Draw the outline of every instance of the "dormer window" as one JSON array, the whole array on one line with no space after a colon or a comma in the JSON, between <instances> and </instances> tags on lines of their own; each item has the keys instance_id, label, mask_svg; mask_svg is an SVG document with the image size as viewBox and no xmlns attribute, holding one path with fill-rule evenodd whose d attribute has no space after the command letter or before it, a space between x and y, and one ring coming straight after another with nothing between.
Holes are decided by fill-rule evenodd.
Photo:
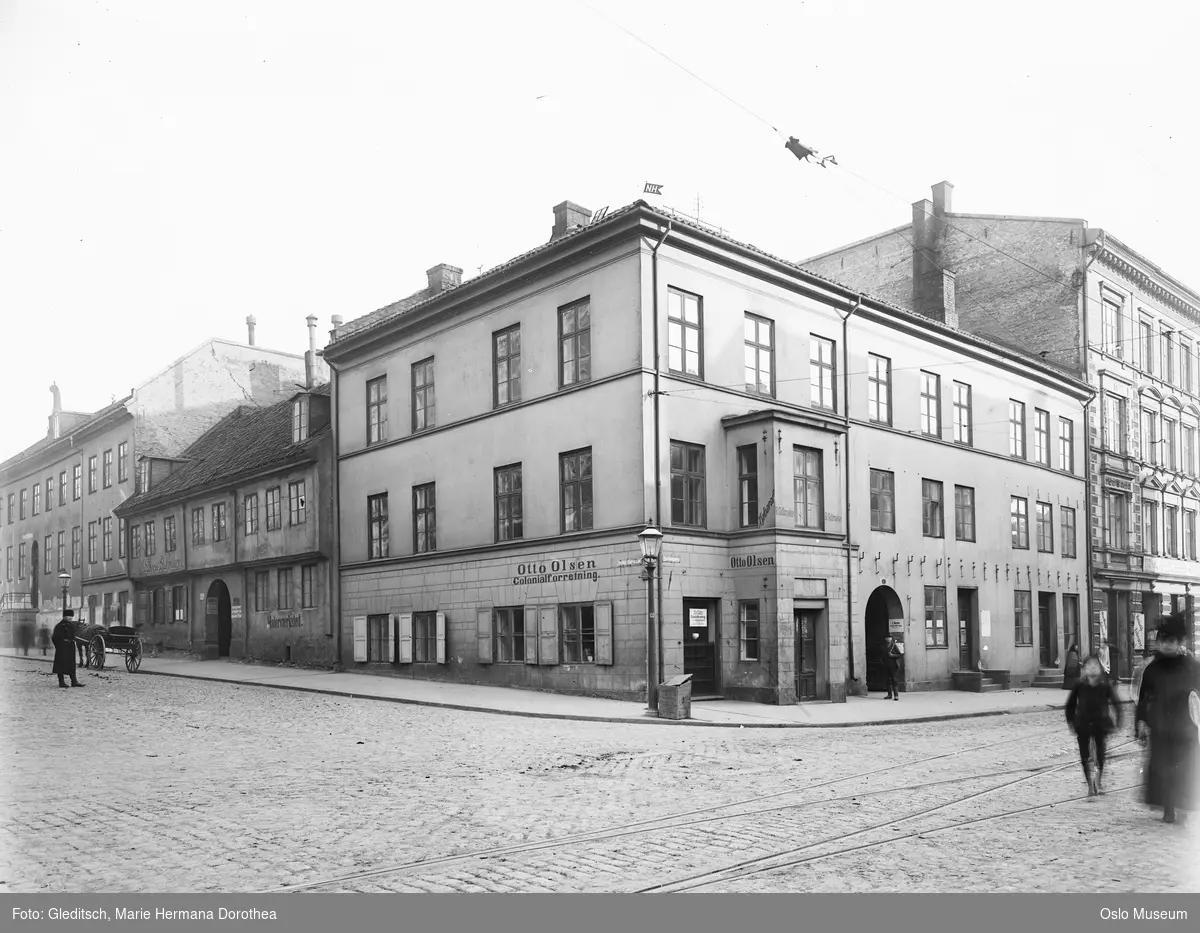
<instances>
[{"instance_id":1,"label":"dormer window","mask_svg":"<svg viewBox=\"0 0 1200 933\"><path fill-rule=\"evenodd\" d=\"M297 444L308 439L309 426L310 404L309 396L305 395L297 398L293 403L292 432L292 443Z\"/></svg>"},{"instance_id":2,"label":"dormer window","mask_svg":"<svg viewBox=\"0 0 1200 933\"><path fill-rule=\"evenodd\" d=\"M150 490L151 463L149 459L141 459L138 464L138 492L145 492Z\"/></svg>"}]
</instances>

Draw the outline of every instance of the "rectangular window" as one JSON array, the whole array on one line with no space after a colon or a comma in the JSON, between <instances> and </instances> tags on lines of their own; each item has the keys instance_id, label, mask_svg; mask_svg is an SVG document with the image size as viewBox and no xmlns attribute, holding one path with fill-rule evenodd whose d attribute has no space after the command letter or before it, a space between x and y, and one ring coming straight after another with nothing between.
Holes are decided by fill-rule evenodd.
<instances>
[{"instance_id":1,"label":"rectangular window","mask_svg":"<svg viewBox=\"0 0 1200 933\"><path fill-rule=\"evenodd\" d=\"M1074 439L1073 420L1060 417L1059 422L1059 469L1074 474Z\"/></svg>"},{"instance_id":2,"label":"rectangular window","mask_svg":"<svg viewBox=\"0 0 1200 933\"><path fill-rule=\"evenodd\" d=\"M1194 393L1194 368L1192 342L1180 339L1180 387L1190 393Z\"/></svg>"},{"instance_id":3,"label":"rectangular window","mask_svg":"<svg viewBox=\"0 0 1200 933\"><path fill-rule=\"evenodd\" d=\"M1127 522L1128 501L1123 493L1108 493L1105 501L1106 511L1106 543L1108 548L1114 550L1124 550L1128 549Z\"/></svg>"},{"instance_id":4,"label":"rectangular window","mask_svg":"<svg viewBox=\"0 0 1200 933\"><path fill-rule=\"evenodd\" d=\"M413 629L412 633L413 643L413 662L437 662L437 637L436 612L419 612L413 614Z\"/></svg>"},{"instance_id":5,"label":"rectangular window","mask_svg":"<svg viewBox=\"0 0 1200 933\"><path fill-rule=\"evenodd\" d=\"M164 523L164 551L168 553L174 552L177 546L176 531L176 520L174 516L165 516L163 521Z\"/></svg>"},{"instance_id":6,"label":"rectangular window","mask_svg":"<svg viewBox=\"0 0 1200 933\"><path fill-rule=\"evenodd\" d=\"M1103 442L1105 449L1115 452L1124 454L1126 450L1127 427L1126 422L1126 399L1106 393L1104 397L1104 433Z\"/></svg>"},{"instance_id":7,"label":"rectangular window","mask_svg":"<svg viewBox=\"0 0 1200 933\"><path fill-rule=\"evenodd\" d=\"M191 514L192 534L193 545L200 546L206 544L204 513L203 507L192 508Z\"/></svg>"},{"instance_id":8,"label":"rectangular window","mask_svg":"<svg viewBox=\"0 0 1200 933\"><path fill-rule=\"evenodd\" d=\"M255 611L267 611L269 608L269 571L257 571L255 577Z\"/></svg>"},{"instance_id":9,"label":"rectangular window","mask_svg":"<svg viewBox=\"0 0 1200 933\"><path fill-rule=\"evenodd\" d=\"M1054 553L1052 504L1043 502L1036 502L1035 507L1037 542L1037 548L1039 552L1048 553Z\"/></svg>"},{"instance_id":10,"label":"rectangular window","mask_svg":"<svg viewBox=\"0 0 1200 933\"><path fill-rule=\"evenodd\" d=\"M584 299L559 309L559 321L560 343L559 349L561 386L564 387L590 381L590 299Z\"/></svg>"},{"instance_id":11,"label":"rectangular window","mask_svg":"<svg viewBox=\"0 0 1200 933\"><path fill-rule=\"evenodd\" d=\"M98 457L93 455L89 458L88 465L88 490L89 494L93 494L97 491L98 475Z\"/></svg>"},{"instance_id":12,"label":"rectangular window","mask_svg":"<svg viewBox=\"0 0 1200 933\"><path fill-rule=\"evenodd\" d=\"M739 624L740 660L747 661L755 661L760 659L759 610L759 605L757 601L740 601L739 606Z\"/></svg>"},{"instance_id":13,"label":"rectangular window","mask_svg":"<svg viewBox=\"0 0 1200 933\"><path fill-rule=\"evenodd\" d=\"M870 493L871 529L875 531L895 532L894 472L871 469L870 474Z\"/></svg>"},{"instance_id":14,"label":"rectangular window","mask_svg":"<svg viewBox=\"0 0 1200 933\"><path fill-rule=\"evenodd\" d=\"M1178 558L1178 506L1164 506L1163 512L1164 552L1167 557Z\"/></svg>"},{"instance_id":15,"label":"rectangular window","mask_svg":"<svg viewBox=\"0 0 1200 933\"><path fill-rule=\"evenodd\" d=\"M1121 339L1121 305L1105 299L1102 308L1102 338L1104 350L1110 354L1119 358L1123 356L1123 343Z\"/></svg>"},{"instance_id":16,"label":"rectangular window","mask_svg":"<svg viewBox=\"0 0 1200 933\"><path fill-rule=\"evenodd\" d=\"M516 464L494 469L494 499L495 541L503 541L519 539L523 537L523 511L522 464Z\"/></svg>"},{"instance_id":17,"label":"rectangular window","mask_svg":"<svg viewBox=\"0 0 1200 933\"><path fill-rule=\"evenodd\" d=\"M954 386L954 442L971 447L973 442L972 386L955 381Z\"/></svg>"},{"instance_id":18,"label":"rectangular window","mask_svg":"<svg viewBox=\"0 0 1200 933\"><path fill-rule=\"evenodd\" d=\"M118 533L117 537L118 553L118 558L122 560L126 558L127 522L123 517L118 520ZM60 549L61 547L61 532L60 534Z\"/></svg>"},{"instance_id":19,"label":"rectangular window","mask_svg":"<svg viewBox=\"0 0 1200 933\"><path fill-rule=\"evenodd\" d=\"M706 516L705 447L676 441L670 442L671 499L672 524L677 525L699 527L706 527Z\"/></svg>"},{"instance_id":20,"label":"rectangular window","mask_svg":"<svg viewBox=\"0 0 1200 933\"><path fill-rule=\"evenodd\" d=\"M1148 464L1159 465L1158 437L1157 430L1158 426L1156 413L1148 409L1143 409L1141 421L1143 452L1143 458Z\"/></svg>"},{"instance_id":21,"label":"rectangular window","mask_svg":"<svg viewBox=\"0 0 1200 933\"><path fill-rule=\"evenodd\" d=\"M1163 455L1162 459L1163 465L1172 470L1178 470L1176 435L1176 421L1163 417L1162 422L1162 439Z\"/></svg>"},{"instance_id":22,"label":"rectangular window","mask_svg":"<svg viewBox=\"0 0 1200 933\"><path fill-rule=\"evenodd\" d=\"M1034 448L1035 462L1047 466L1051 466L1050 427L1050 417L1047 411L1035 408L1034 413L1035 417L1034 428Z\"/></svg>"},{"instance_id":23,"label":"rectangular window","mask_svg":"<svg viewBox=\"0 0 1200 933\"><path fill-rule=\"evenodd\" d=\"M1164 331L1162 336L1163 338L1163 351L1164 363L1163 370L1165 381L1173 385L1176 381L1175 356L1175 340L1173 332L1169 331Z\"/></svg>"},{"instance_id":24,"label":"rectangular window","mask_svg":"<svg viewBox=\"0 0 1200 933\"><path fill-rule=\"evenodd\" d=\"M1025 423L1025 404L1014 400L1009 400L1009 438L1010 456L1026 459Z\"/></svg>"},{"instance_id":25,"label":"rectangular window","mask_svg":"<svg viewBox=\"0 0 1200 933\"><path fill-rule=\"evenodd\" d=\"M751 527L758 524L758 469L756 444L737 448L738 477L739 487L739 527Z\"/></svg>"},{"instance_id":26,"label":"rectangular window","mask_svg":"<svg viewBox=\"0 0 1200 933\"><path fill-rule=\"evenodd\" d=\"M1153 363L1153 330L1151 322L1144 319L1139 322L1139 347L1142 368L1146 373L1153 374L1155 370Z\"/></svg>"},{"instance_id":27,"label":"rectangular window","mask_svg":"<svg viewBox=\"0 0 1200 933\"><path fill-rule=\"evenodd\" d=\"M44 570L44 575L48 575L52 573L53 567L53 536L48 534L44 537L41 558Z\"/></svg>"},{"instance_id":28,"label":"rectangular window","mask_svg":"<svg viewBox=\"0 0 1200 933\"><path fill-rule=\"evenodd\" d=\"M435 484L431 483L413 487L413 536L415 553L428 553L436 550L436 499Z\"/></svg>"},{"instance_id":29,"label":"rectangular window","mask_svg":"<svg viewBox=\"0 0 1200 933\"><path fill-rule=\"evenodd\" d=\"M382 443L388 439L387 422L387 376L382 376L366 382L367 403L367 445Z\"/></svg>"},{"instance_id":30,"label":"rectangular window","mask_svg":"<svg viewBox=\"0 0 1200 933\"><path fill-rule=\"evenodd\" d=\"M156 553L156 544L155 525L154 521L145 522L145 557L153 557Z\"/></svg>"},{"instance_id":31,"label":"rectangular window","mask_svg":"<svg viewBox=\"0 0 1200 933\"><path fill-rule=\"evenodd\" d=\"M1028 533L1028 520L1027 499L1013 496L1010 503L1011 536L1013 548L1024 549L1029 548Z\"/></svg>"},{"instance_id":32,"label":"rectangular window","mask_svg":"<svg viewBox=\"0 0 1200 933\"><path fill-rule=\"evenodd\" d=\"M284 610L292 608L292 573L291 568L279 568L278 573L277 585L278 587L278 593L277 608Z\"/></svg>"},{"instance_id":33,"label":"rectangular window","mask_svg":"<svg viewBox=\"0 0 1200 933\"><path fill-rule=\"evenodd\" d=\"M59 479L59 490L58 503L60 507L65 506L67 499L67 473L65 470L60 472ZM11 507L10 509L10 522L11 520Z\"/></svg>"},{"instance_id":34,"label":"rectangular window","mask_svg":"<svg viewBox=\"0 0 1200 933\"><path fill-rule=\"evenodd\" d=\"M280 487L274 487L266 490L266 523L267 531L279 530L282 526L282 500Z\"/></svg>"},{"instance_id":35,"label":"rectangular window","mask_svg":"<svg viewBox=\"0 0 1200 933\"><path fill-rule=\"evenodd\" d=\"M113 451L110 449L103 452L102 477L102 483L104 488L110 488L112 483Z\"/></svg>"},{"instance_id":36,"label":"rectangular window","mask_svg":"<svg viewBox=\"0 0 1200 933\"><path fill-rule=\"evenodd\" d=\"M128 442L121 442L118 446L117 463L118 461L118 482L125 482L128 478L128 467L129 459Z\"/></svg>"},{"instance_id":37,"label":"rectangular window","mask_svg":"<svg viewBox=\"0 0 1200 933\"><path fill-rule=\"evenodd\" d=\"M72 495L73 501L78 501L82 496L82 464L74 464L72 474Z\"/></svg>"},{"instance_id":38,"label":"rectangular window","mask_svg":"<svg viewBox=\"0 0 1200 933\"><path fill-rule=\"evenodd\" d=\"M670 287L668 291L668 363L670 371L703 379L702 339L703 331L702 298Z\"/></svg>"},{"instance_id":39,"label":"rectangular window","mask_svg":"<svg viewBox=\"0 0 1200 933\"><path fill-rule=\"evenodd\" d=\"M295 526L306 523L306 485L304 480L290 482L288 486L289 496L289 513L290 525Z\"/></svg>"},{"instance_id":40,"label":"rectangular window","mask_svg":"<svg viewBox=\"0 0 1200 933\"><path fill-rule=\"evenodd\" d=\"M22 541L18 547L18 581L24 581L26 576L26 544Z\"/></svg>"},{"instance_id":41,"label":"rectangular window","mask_svg":"<svg viewBox=\"0 0 1200 933\"><path fill-rule=\"evenodd\" d=\"M143 554L142 547L142 526L136 524L132 526L131 531L132 556L135 560L141 558Z\"/></svg>"},{"instance_id":42,"label":"rectangular window","mask_svg":"<svg viewBox=\"0 0 1200 933\"><path fill-rule=\"evenodd\" d=\"M493 334L494 407L501 407L521 400L521 342L520 325L516 325Z\"/></svg>"},{"instance_id":43,"label":"rectangular window","mask_svg":"<svg viewBox=\"0 0 1200 933\"><path fill-rule=\"evenodd\" d=\"M50 512L53 507L53 477L48 477L45 481L45 511Z\"/></svg>"},{"instance_id":44,"label":"rectangular window","mask_svg":"<svg viewBox=\"0 0 1200 933\"><path fill-rule=\"evenodd\" d=\"M504 607L495 609L493 613L495 632L497 662L505 663L525 663L525 628L524 609L520 607ZM530 637L535 637L532 632Z\"/></svg>"},{"instance_id":45,"label":"rectangular window","mask_svg":"<svg viewBox=\"0 0 1200 933\"><path fill-rule=\"evenodd\" d=\"M435 426L434 360L432 357L412 365L411 371L412 431L415 433Z\"/></svg>"},{"instance_id":46,"label":"rectangular window","mask_svg":"<svg viewBox=\"0 0 1200 933\"><path fill-rule=\"evenodd\" d=\"M227 533L226 516L226 503L216 503L212 505L212 534L214 542L223 541L226 537Z\"/></svg>"},{"instance_id":47,"label":"rectangular window","mask_svg":"<svg viewBox=\"0 0 1200 933\"><path fill-rule=\"evenodd\" d=\"M310 414L310 400L308 396L301 396L293 401L292 424L292 444L298 444L308 439Z\"/></svg>"},{"instance_id":48,"label":"rectangular window","mask_svg":"<svg viewBox=\"0 0 1200 933\"><path fill-rule=\"evenodd\" d=\"M1063 628L1064 644L1068 646L1078 645L1080 636L1079 627L1079 614L1078 595L1063 594Z\"/></svg>"},{"instance_id":49,"label":"rectangular window","mask_svg":"<svg viewBox=\"0 0 1200 933\"><path fill-rule=\"evenodd\" d=\"M589 605L569 605L560 607L560 616L562 628L562 659L564 663L594 663L595 655L595 631L593 607Z\"/></svg>"},{"instance_id":50,"label":"rectangular window","mask_svg":"<svg viewBox=\"0 0 1200 933\"><path fill-rule=\"evenodd\" d=\"M748 393L771 397L774 393L774 352L773 347L774 325L773 321L747 313L745 319L744 354L745 388Z\"/></svg>"},{"instance_id":51,"label":"rectangular window","mask_svg":"<svg viewBox=\"0 0 1200 933\"><path fill-rule=\"evenodd\" d=\"M1152 555L1160 555L1158 520L1158 507L1156 502L1144 499L1143 504L1143 549Z\"/></svg>"},{"instance_id":52,"label":"rectangular window","mask_svg":"<svg viewBox=\"0 0 1200 933\"><path fill-rule=\"evenodd\" d=\"M8 582L11 582L13 578L12 574L13 566L13 551L12 546L8 546L6 552L6 578Z\"/></svg>"},{"instance_id":53,"label":"rectangular window","mask_svg":"<svg viewBox=\"0 0 1200 933\"><path fill-rule=\"evenodd\" d=\"M388 498L386 493L368 497L369 535L369 559L387 558L389 553L388 508Z\"/></svg>"},{"instance_id":54,"label":"rectangular window","mask_svg":"<svg viewBox=\"0 0 1200 933\"><path fill-rule=\"evenodd\" d=\"M1196 463L1195 455L1196 435L1195 428L1188 426L1183 426L1181 430L1181 469L1187 476L1196 476Z\"/></svg>"},{"instance_id":55,"label":"rectangular window","mask_svg":"<svg viewBox=\"0 0 1200 933\"><path fill-rule=\"evenodd\" d=\"M943 486L941 482L922 479L922 503L923 535L940 538L944 536L943 499Z\"/></svg>"},{"instance_id":56,"label":"rectangular window","mask_svg":"<svg viewBox=\"0 0 1200 933\"><path fill-rule=\"evenodd\" d=\"M1016 645L1028 646L1033 644L1032 617L1032 610L1031 591L1016 590L1014 596L1014 641Z\"/></svg>"},{"instance_id":57,"label":"rectangular window","mask_svg":"<svg viewBox=\"0 0 1200 933\"><path fill-rule=\"evenodd\" d=\"M10 525L14 522L14 516L15 494L10 493L7 498L7 520Z\"/></svg>"},{"instance_id":58,"label":"rectangular window","mask_svg":"<svg viewBox=\"0 0 1200 933\"><path fill-rule=\"evenodd\" d=\"M65 532L60 530L57 534L57 545L56 549L57 563L60 571L67 569L66 562L66 553Z\"/></svg>"},{"instance_id":59,"label":"rectangular window","mask_svg":"<svg viewBox=\"0 0 1200 933\"><path fill-rule=\"evenodd\" d=\"M821 451L815 449L795 447L793 453L795 526L820 530L824 528L823 484L823 468Z\"/></svg>"},{"instance_id":60,"label":"rectangular window","mask_svg":"<svg viewBox=\"0 0 1200 933\"><path fill-rule=\"evenodd\" d=\"M112 517L107 517L102 520L102 553L104 562L112 559Z\"/></svg>"},{"instance_id":61,"label":"rectangular window","mask_svg":"<svg viewBox=\"0 0 1200 933\"><path fill-rule=\"evenodd\" d=\"M171 593L171 610L173 620L177 622L186 622L188 619L188 600L187 596L188 592L187 587L183 586L173 586Z\"/></svg>"},{"instance_id":62,"label":"rectangular window","mask_svg":"<svg viewBox=\"0 0 1200 933\"><path fill-rule=\"evenodd\" d=\"M921 427L922 433L933 436L941 437L940 380L939 375L921 371L920 376L921 386L920 405Z\"/></svg>"},{"instance_id":63,"label":"rectangular window","mask_svg":"<svg viewBox=\"0 0 1200 933\"><path fill-rule=\"evenodd\" d=\"M975 542L975 491L973 487L955 486L955 526L956 540Z\"/></svg>"},{"instance_id":64,"label":"rectangular window","mask_svg":"<svg viewBox=\"0 0 1200 933\"><path fill-rule=\"evenodd\" d=\"M1197 559L1196 522L1196 511L1192 510L1184 510L1184 545L1185 549L1184 558L1193 561Z\"/></svg>"},{"instance_id":65,"label":"rectangular window","mask_svg":"<svg viewBox=\"0 0 1200 933\"><path fill-rule=\"evenodd\" d=\"M244 502L243 506L245 535L256 535L258 531L258 493L252 493L244 497Z\"/></svg>"},{"instance_id":66,"label":"rectangular window","mask_svg":"<svg viewBox=\"0 0 1200 933\"><path fill-rule=\"evenodd\" d=\"M301 567L301 608L315 608L316 604L315 600L316 596L316 565L305 565Z\"/></svg>"},{"instance_id":67,"label":"rectangular window","mask_svg":"<svg viewBox=\"0 0 1200 933\"><path fill-rule=\"evenodd\" d=\"M367 622L367 661L377 663L390 663L395 659L389 649L391 626L391 619L388 614L368 615Z\"/></svg>"},{"instance_id":68,"label":"rectangular window","mask_svg":"<svg viewBox=\"0 0 1200 933\"><path fill-rule=\"evenodd\" d=\"M891 359L873 354L868 354L867 372L868 378L868 417L871 422L891 425Z\"/></svg>"},{"instance_id":69,"label":"rectangular window","mask_svg":"<svg viewBox=\"0 0 1200 933\"><path fill-rule=\"evenodd\" d=\"M74 526L72 529L72 542L71 546L72 552L72 568L77 569L81 566L82 548L82 531L81 526Z\"/></svg>"},{"instance_id":70,"label":"rectangular window","mask_svg":"<svg viewBox=\"0 0 1200 933\"><path fill-rule=\"evenodd\" d=\"M580 450L560 455L560 490L562 510L561 521L563 532L591 530L593 523L592 453L591 448Z\"/></svg>"},{"instance_id":71,"label":"rectangular window","mask_svg":"<svg viewBox=\"0 0 1200 933\"><path fill-rule=\"evenodd\" d=\"M810 404L815 407L832 411L836 410L836 364L835 360L836 346L834 341L814 335L810 335Z\"/></svg>"},{"instance_id":72,"label":"rectangular window","mask_svg":"<svg viewBox=\"0 0 1200 933\"><path fill-rule=\"evenodd\" d=\"M24 488L20 490L20 494L19 516L22 521L27 518L28 498L28 490Z\"/></svg>"},{"instance_id":73,"label":"rectangular window","mask_svg":"<svg viewBox=\"0 0 1200 933\"><path fill-rule=\"evenodd\" d=\"M925 596L925 647L947 647L946 604L946 591L944 587L934 587L926 586L924 590Z\"/></svg>"},{"instance_id":74,"label":"rectangular window","mask_svg":"<svg viewBox=\"0 0 1200 933\"><path fill-rule=\"evenodd\" d=\"M39 515L41 510L41 493L42 491L40 482L32 485L32 515L35 516Z\"/></svg>"},{"instance_id":75,"label":"rectangular window","mask_svg":"<svg viewBox=\"0 0 1200 933\"><path fill-rule=\"evenodd\" d=\"M1076 534L1076 517L1074 508L1061 507L1062 557L1073 558L1077 557Z\"/></svg>"}]
</instances>

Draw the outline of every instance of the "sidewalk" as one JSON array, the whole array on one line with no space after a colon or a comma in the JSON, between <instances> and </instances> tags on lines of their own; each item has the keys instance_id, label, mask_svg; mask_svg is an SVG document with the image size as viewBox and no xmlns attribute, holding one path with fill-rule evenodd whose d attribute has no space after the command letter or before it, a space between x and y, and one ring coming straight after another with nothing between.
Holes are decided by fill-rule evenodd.
<instances>
[{"instance_id":1,"label":"sidewalk","mask_svg":"<svg viewBox=\"0 0 1200 933\"><path fill-rule=\"evenodd\" d=\"M520 689L418 680L392 676L310 670L226 660L206 661L144 657L138 674L128 674L120 657L110 657L106 671L125 677L156 675L240 684L504 715L585 721L748 728L829 728L909 722L925 722L1062 709L1068 692L1057 688L1022 688L981 694L953 691L909 692L897 702L885 700L878 692L868 697L849 697L844 704L816 701L786 707L726 700L692 702L692 719L680 722L661 719L647 712L642 702L574 696ZM0 658L49 664L52 658L31 654L27 657L3 648ZM1121 686L1118 693L1127 701L1128 686Z\"/></svg>"}]
</instances>

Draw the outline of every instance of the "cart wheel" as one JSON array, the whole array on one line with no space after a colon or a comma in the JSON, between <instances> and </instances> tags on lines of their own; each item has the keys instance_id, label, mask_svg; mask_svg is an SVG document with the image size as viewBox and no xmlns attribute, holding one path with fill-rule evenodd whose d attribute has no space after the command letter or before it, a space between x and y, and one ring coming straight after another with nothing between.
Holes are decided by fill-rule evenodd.
<instances>
[{"instance_id":1,"label":"cart wheel","mask_svg":"<svg viewBox=\"0 0 1200 933\"><path fill-rule=\"evenodd\" d=\"M140 640L135 640L126 654L126 666L128 671L132 673L137 671L140 666L142 654L142 650Z\"/></svg>"},{"instance_id":2,"label":"cart wheel","mask_svg":"<svg viewBox=\"0 0 1200 933\"><path fill-rule=\"evenodd\" d=\"M100 670L104 668L106 659L106 646L102 635L96 634L89 645L89 652L91 655L91 664L96 670Z\"/></svg>"}]
</instances>

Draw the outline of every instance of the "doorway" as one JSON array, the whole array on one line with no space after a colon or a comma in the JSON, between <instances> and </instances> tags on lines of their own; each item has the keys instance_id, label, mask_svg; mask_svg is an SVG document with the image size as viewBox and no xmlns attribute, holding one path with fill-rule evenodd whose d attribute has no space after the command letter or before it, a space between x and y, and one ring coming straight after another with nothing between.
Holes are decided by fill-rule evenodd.
<instances>
[{"instance_id":1,"label":"doorway","mask_svg":"<svg viewBox=\"0 0 1200 933\"><path fill-rule=\"evenodd\" d=\"M1041 666L1046 668L1058 666L1058 637L1057 622L1055 615L1054 594L1041 592L1038 597L1039 651L1039 662Z\"/></svg>"},{"instance_id":2,"label":"doorway","mask_svg":"<svg viewBox=\"0 0 1200 933\"><path fill-rule=\"evenodd\" d=\"M882 585L874 590L867 602L865 614L865 650L867 687L868 691L883 691L887 689L887 676L885 658L885 643L893 627L892 620L896 620L898 640L903 640L904 610L898 596L890 586ZM900 685L903 690L903 658L901 664Z\"/></svg>"},{"instance_id":3,"label":"doorway","mask_svg":"<svg viewBox=\"0 0 1200 933\"><path fill-rule=\"evenodd\" d=\"M977 669L979 658L978 615L977 608L977 589L959 588L957 592L957 601L959 624L959 669L963 671L973 671Z\"/></svg>"},{"instance_id":4,"label":"doorway","mask_svg":"<svg viewBox=\"0 0 1200 933\"><path fill-rule=\"evenodd\" d=\"M216 580L209 588L206 604L206 640L210 642L214 634L217 645L217 657L230 657L232 634L231 598L227 587L222 580Z\"/></svg>"},{"instance_id":5,"label":"doorway","mask_svg":"<svg viewBox=\"0 0 1200 933\"><path fill-rule=\"evenodd\" d=\"M1129 625L1130 621L1130 592L1109 590L1108 595L1107 645L1109 652L1109 671L1111 677L1128 679L1132 677L1131 663L1131 653L1126 646L1132 643Z\"/></svg>"},{"instance_id":6,"label":"doorway","mask_svg":"<svg viewBox=\"0 0 1200 933\"><path fill-rule=\"evenodd\" d=\"M684 673L692 675L692 697L717 696L716 653L718 604L714 600L683 599L683 649Z\"/></svg>"},{"instance_id":7,"label":"doorway","mask_svg":"<svg viewBox=\"0 0 1200 933\"><path fill-rule=\"evenodd\" d=\"M818 659L817 655L818 629L822 613L818 610L807 608L795 608L794 612L795 630L795 688L798 701L818 700Z\"/></svg>"}]
</instances>

